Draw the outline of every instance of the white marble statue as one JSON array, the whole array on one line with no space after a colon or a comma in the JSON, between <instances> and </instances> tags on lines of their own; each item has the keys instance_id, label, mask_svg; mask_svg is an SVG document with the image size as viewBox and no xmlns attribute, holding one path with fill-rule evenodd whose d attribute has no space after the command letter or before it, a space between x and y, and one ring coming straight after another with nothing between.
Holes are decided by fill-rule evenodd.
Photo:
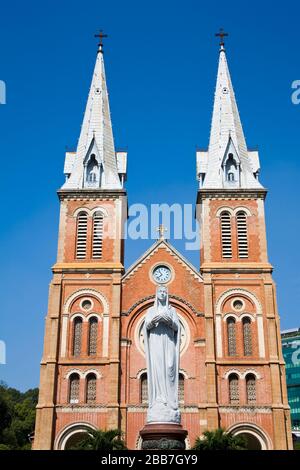
<instances>
[{"instance_id":1,"label":"white marble statue","mask_svg":"<svg viewBox=\"0 0 300 470\"><path fill-rule=\"evenodd\" d=\"M148 309L145 319L144 328L144 338L147 366L148 388L148 397L149 401L147 419L147 423L156 423L160 422L169 423L180 423L180 413L178 407L178 386L179 364L180 332L180 323L175 308L170 305L168 299L168 289L164 286L158 286L156 292L155 302L153 306Z\"/></svg>"}]
</instances>

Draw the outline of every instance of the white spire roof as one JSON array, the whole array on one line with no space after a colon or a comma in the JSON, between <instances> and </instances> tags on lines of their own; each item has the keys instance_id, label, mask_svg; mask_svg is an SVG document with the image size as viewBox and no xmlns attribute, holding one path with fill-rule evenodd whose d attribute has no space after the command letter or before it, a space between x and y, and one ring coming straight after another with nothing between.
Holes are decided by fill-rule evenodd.
<instances>
[{"instance_id":1,"label":"white spire roof","mask_svg":"<svg viewBox=\"0 0 300 470\"><path fill-rule=\"evenodd\" d=\"M93 154L97 163L101 168L102 173L101 182L101 188L108 189L117 189L121 188L121 184L117 167L117 160L114 143L110 113L107 87L106 83L104 63L102 46L100 44L98 52L84 116L77 148L75 156L69 157L72 168L68 178L63 187L67 189L80 189L84 187L85 170L84 165L88 160L89 154Z\"/></svg>"},{"instance_id":2,"label":"white spire roof","mask_svg":"<svg viewBox=\"0 0 300 470\"><path fill-rule=\"evenodd\" d=\"M202 188L224 188L224 170L222 166L226 155L229 151L234 153L239 170L239 188L260 188L262 187L254 175L255 169L252 161L251 152L248 154L247 147L231 80L226 57L224 46L221 45L213 111L210 138L207 159L207 167L205 177Z\"/></svg>"}]
</instances>

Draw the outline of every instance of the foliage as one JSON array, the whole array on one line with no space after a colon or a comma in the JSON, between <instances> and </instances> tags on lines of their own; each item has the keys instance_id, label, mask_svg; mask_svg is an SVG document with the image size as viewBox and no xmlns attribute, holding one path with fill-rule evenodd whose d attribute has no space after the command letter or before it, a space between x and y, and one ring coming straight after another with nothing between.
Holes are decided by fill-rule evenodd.
<instances>
[{"instance_id":1,"label":"foliage","mask_svg":"<svg viewBox=\"0 0 300 470\"><path fill-rule=\"evenodd\" d=\"M205 431L203 438L198 437L195 442L193 449L196 450L208 450L212 451L219 450L227 451L232 450L246 450L247 446L246 441L242 436L234 436L230 433L226 433L224 429L220 428L213 431Z\"/></svg>"},{"instance_id":2,"label":"foliage","mask_svg":"<svg viewBox=\"0 0 300 470\"><path fill-rule=\"evenodd\" d=\"M0 450L23 450L30 449L31 445L27 436L34 431L35 419L35 410L38 398L38 388L31 389L23 393L13 388L7 387L4 383L0 383Z\"/></svg>"},{"instance_id":3,"label":"foliage","mask_svg":"<svg viewBox=\"0 0 300 470\"><path fill-rule=\"evenodd\" d=\"M122 437L121 431L116 429L112 430L102 430L90 430L86 435L77 445L72 448L72 450L94 450L103 452L107 452L115 450L123 450L127 449Z\"/></svg>"}]
</instances>

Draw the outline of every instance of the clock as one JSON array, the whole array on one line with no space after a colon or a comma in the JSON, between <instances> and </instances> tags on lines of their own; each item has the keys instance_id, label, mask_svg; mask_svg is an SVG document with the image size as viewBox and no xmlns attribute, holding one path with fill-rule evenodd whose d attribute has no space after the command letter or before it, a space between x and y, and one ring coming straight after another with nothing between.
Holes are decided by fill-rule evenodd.
<instances>
[{"instance_id":1,"label":"clock","mask_svg":"<svg viewBox=\"0 0 300 470\"><path fill-rule=\"evenodd\" d=\"M158 265L153 269L152 276L154 281L160 284L163 284L169 282L171 278L172 274L171 275L171 270L168 266L164 265Z\"/></svg>"}]
</instances>

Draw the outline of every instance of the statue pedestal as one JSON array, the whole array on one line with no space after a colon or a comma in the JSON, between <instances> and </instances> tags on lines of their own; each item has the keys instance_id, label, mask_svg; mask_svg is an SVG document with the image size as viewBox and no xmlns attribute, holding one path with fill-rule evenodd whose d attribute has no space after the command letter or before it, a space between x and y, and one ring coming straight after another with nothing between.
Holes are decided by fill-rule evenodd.
<instances>
[{"instance_id":1,"label":"statue pedestal","mask_svg":"<svg viewBox=\"0 0 300 470\"><path fill-rule=\"evenodd\" d=\"M187 431L183 429L180 424L166 423L152 423L150 424L146 424L142 430L140 431L140 435L142 439L142 450L163 450L167 449L172 450L185 450L185 439L187 436Z\"/></svg>"}]
</instances>

